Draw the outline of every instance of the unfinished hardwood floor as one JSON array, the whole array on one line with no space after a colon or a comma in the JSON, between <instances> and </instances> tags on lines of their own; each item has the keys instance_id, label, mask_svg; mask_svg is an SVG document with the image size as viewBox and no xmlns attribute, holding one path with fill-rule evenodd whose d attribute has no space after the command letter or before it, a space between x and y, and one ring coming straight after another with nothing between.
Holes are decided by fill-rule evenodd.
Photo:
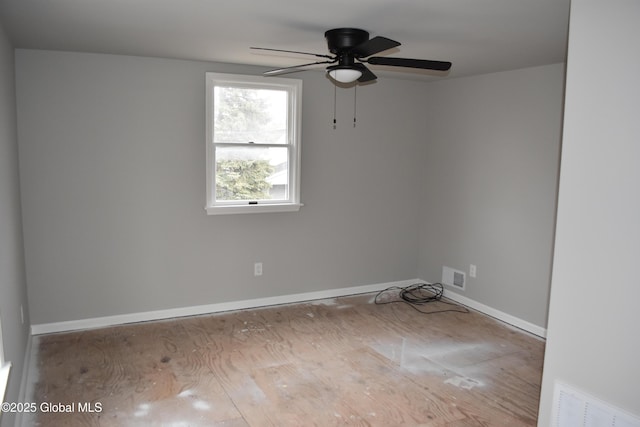
<instances>
[{"instance_id":1,"label":"unfinished hardwood floor","mask_svg":"<svg viewBox=\"0 0 640 427\"><path fill-rule=\"evenodd\" d=\"M335 299L69 333L35 337L34 346L37 350L32 402L71 405L72 412L39 412L25 419L24 425L53 426L332 426L507 426L536 425L544 347L544 341L478 313L456 313L422 314L404 304L375 305L372 294ZM438 302L426 308L434 310L451 307ZM87 412L87 403L96 412Z\"/></svg>"}]
</instances>

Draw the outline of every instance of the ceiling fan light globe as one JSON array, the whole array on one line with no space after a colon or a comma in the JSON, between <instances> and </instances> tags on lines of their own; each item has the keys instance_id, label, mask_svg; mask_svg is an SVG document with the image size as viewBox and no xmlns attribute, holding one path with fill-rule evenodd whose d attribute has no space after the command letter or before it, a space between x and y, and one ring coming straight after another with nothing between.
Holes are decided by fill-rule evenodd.
<instances>
[{"instance_id":1,"label":"ceiling fan light globe","mask_svg":"<svg viewBox=\"0 0 640 427\"><path fill-rule=\"evenodd\" d=\"M351 68L330 68L328 71L329 76L334 80L341 83L351 83L356 81L362 76L362 72L359 70Z\"/></svg>"}]
</instances>

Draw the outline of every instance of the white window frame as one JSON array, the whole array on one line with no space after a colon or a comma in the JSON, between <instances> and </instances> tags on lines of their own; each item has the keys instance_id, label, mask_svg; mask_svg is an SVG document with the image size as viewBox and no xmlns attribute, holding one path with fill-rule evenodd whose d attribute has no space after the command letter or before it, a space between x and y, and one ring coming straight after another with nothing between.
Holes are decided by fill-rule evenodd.
<instances>
[{"instance_id":1,"label":"white window frame","mask_svg":"<svg viewBox=\"0 0 640 427\"><path fill-rule=\"evenodd\" d=\"M206 211L208 215L268 212L285 212L298 211L302 205L300 201L300 160L302 85L302 80L295 79L229 74L206 72L206 179ZM217 202L215 195L215 151L213 118L214 104L214 86L229 86L258 89L285 90L288 94L288 145L289 153L288 164L289 196L288 200L250 202L248 201L233 201ZM279 143L279 147L286 146ZM259 144L265 146L269 144Z\"/></svg>"}]
</instances>

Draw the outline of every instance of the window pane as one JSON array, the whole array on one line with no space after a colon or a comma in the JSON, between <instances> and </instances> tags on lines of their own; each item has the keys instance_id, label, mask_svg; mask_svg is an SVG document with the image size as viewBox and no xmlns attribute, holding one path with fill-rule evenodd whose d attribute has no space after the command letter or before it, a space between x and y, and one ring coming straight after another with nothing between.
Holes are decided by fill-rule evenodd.
<instances>
[{"instance_id":1,"label":"window pane","mask_svg":"<svg viewBox=\"0 0 640 427\"><path fill-rule=\"evenodd\" d=\"M216 191L215 201L240 200L252 201L265 200L277 201L289 199L288 176L288 147L261 147L257 145L236 147L232 146L215 147L215 155L216 163Z\"/></svg>"},{"instance_id":2,"label":"window pane","mask_svg":"<svg viewBox=\"0 0 640 427\"><path fill-rule=\"evenodd\" d=\"M287 91L283 90L257 89L233 87L216 86L214 90L214 143L246 143L287 144Z\"/></svg>"}]
</instances>

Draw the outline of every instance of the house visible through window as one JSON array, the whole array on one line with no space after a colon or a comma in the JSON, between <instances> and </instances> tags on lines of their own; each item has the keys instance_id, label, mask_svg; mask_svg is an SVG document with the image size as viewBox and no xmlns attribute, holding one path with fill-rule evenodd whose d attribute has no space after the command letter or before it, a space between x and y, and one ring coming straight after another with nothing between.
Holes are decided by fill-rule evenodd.
<instances>
[{"instance_id":1,"label":"house visible through window","mask_svg":"<svg viewBox=\"0 0 640 427\"><path fill-rule=\"evenodd\" d=\"M299 189L300 161L300 117L302 84L301 80L252 76L245 76L215 73L206 73L207 89L207 213L212 214L289 211L298 210L300 206Z\"/></svg>"}]
</instances>

